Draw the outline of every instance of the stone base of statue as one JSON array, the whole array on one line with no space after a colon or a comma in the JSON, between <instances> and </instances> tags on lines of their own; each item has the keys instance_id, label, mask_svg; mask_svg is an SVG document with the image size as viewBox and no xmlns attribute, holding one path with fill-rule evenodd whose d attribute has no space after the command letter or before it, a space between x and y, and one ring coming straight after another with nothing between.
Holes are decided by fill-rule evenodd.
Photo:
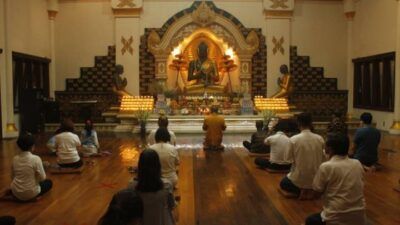
<instances>
[{"instance_id":1,"label":"stone base of statue","mask_svg":"<svg viewBox=\"0 0 400 225\"><path fill-rule=\"evenodd\" d=\"M196 84L194 85L188 86L184 88L184 93L189 94L201 94L205 93L212 94L219 94L226 93L227 90L226 87L217 85L212 85L205 87L205 85L203 84Z\"/></svg>"}]
</instances>

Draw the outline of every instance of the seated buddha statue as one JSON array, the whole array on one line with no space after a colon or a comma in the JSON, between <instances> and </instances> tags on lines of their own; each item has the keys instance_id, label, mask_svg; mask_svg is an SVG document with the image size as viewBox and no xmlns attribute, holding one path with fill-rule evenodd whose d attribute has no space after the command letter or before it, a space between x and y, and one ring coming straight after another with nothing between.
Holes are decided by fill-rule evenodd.
<instances>
[{"instance_id":1,"label":"seated buddha statue","mask_svg":"<svg viewBox=\"0 0 400 225\"><path fill-rule=\"evenodd\" d=\"M208 58L208 48L207 43L201 42L198 47L197 51L198 55L198 59L190 61L189 65L188 76L188 81L196 81L194 84L186 86L186 93L201 93L205 92L212 93L220 93L224 92L224 86L218 85L219 77L217 66L216 62Z\"/></svg>"},{"instance_id":2,"label":"seated buddha statue","mask_svg":"<svg viewBox=\"0 0 400 225\"><path fill-rule=\"evenodd\" d=\"M287 65L281 65L280 68L280 72L282 75L282 77L278 78L278 84L280 88L280 90L270 97L273 98L288 98L288 97L293 91L293 85L292 78L289 72L288 67Z\"/></svg>"}]
</instances>

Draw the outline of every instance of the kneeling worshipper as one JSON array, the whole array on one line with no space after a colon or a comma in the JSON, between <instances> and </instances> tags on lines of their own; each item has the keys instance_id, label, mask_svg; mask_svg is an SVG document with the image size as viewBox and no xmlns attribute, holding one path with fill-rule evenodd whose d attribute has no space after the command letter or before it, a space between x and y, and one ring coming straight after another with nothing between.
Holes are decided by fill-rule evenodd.
<instances>
[{"instance_id":1,"label":"kneeling worshipper","mask_svg":"<svg viewBox=\"0 0 400 225\"><path fill-rule=\"evenodd\" d=\"M292 144L289 137L285 133L289 131L289 125L287 120L280 119L273 129L276 134L272 135L265 139L265 144L270 146L271 150L270 155L270 159L262 158L255 158L255 164L259 167L265 169L265 168L273 170L284 171L291 169L291 162L289 158L289 154L292 147Z\"/></svg>"},{"instance_id":2,"label":"kneeling worshipper","mask_svg":"<svg viewBox=\"0 0 400 225\"><path fill-rule=\"evenodd\" d=\"M204 150L223 150L225 146L222 146L223 131L226 129L225 120L222 116L218 115L218 107L214 105L214 106L211 107L211 114L204 119L203 128L204 131L206 131L206 135L205 140L203 144L204 148Z\"/></svg>"},{"instance_id":3,"label":"kneeling worshipper","mask_svg":"<svg viewBox=\"0 0 400 225\"><path fill-rule=\"evenodd\" d=\"M258 120L257 122L256 120L256 127L257 131L251 135L251 142L247 141L243 141L243 145L250 153L265 154L270 152L270 148L264 142L267 136L267 131L263 130L264 126L264 124L262 120Z\"/></svg>"},{"instance_id":4,"label":"kneeling worshipper","mask_svg":"<svg viewBox=\"0 0 400 225\"><path fill-rule=\"evenodd\" d=\"M306 219L306 225L321 225L325 224L332 225L365 225L366 221L365 211L364 184L363 180L364 174L364 170L361 164L358 160L348 158L349 138L342 133L328 133L326 143L326 153L329 154L329 161L322 163L319 168L314 178L313 183L314 196L318 197L322 195L322 199L323 209L321 213L313 214Z\"/></svg>"}]
</instances>

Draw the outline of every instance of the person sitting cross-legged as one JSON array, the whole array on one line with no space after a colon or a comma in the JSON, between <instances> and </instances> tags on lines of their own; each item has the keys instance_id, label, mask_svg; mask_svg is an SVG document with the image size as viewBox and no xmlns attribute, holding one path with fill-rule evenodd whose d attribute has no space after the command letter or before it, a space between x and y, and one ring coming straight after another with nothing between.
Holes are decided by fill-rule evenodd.
<instances>
[{"instance_id":1,"label":"person sitting cross-legged","mask_svg":"<svg viewBox=\"0 0 400 225\"><path fill-rule=\"evenodd\" d=\"M289 129L289 125L287 120L280 120L273 129L276 134L272 135L265 139L265 144L270 146L271 150L270 155L270 159L262 158L256 158L255 163L258 167L263 168L267 168L273 170L283 170L283 171L291 169L291 162L288 158L292 144L289 137L285 134Z\"/></svg>"},{"instance_id":2,"label":"person sitting cross-legged","mask_svg":"<svg viewBox=\"0 0 400 225\"><path fill-rule=\"evenodd\" d=\"M46 174L43 167L42 161L39 156L32 154L33 149L34 151L35 140L32 134L26 133L20 135L17 141L17 144L20 150L20 152L14 157L12 165L12 178L11 189L12 195L21 201L28 201L33 200L37 197L46 193L52 188L52 181L46 178Z\"/></svg>"},{"instance_id":3,"label":"person sitting cross-legged","mask_svg":"<svg viewBox=\"0 0 400 225\"><path fill-rule=\"evenodd\" d=\"M81 132L81 136L82 152L84 157L95 156L102 155L99 152L100 145L99 144L97 133L94 129L93 126L93 122L90 120L86 120L84 129Z\"/></svg>"},{"instance_id":4,"label":"person sitting cross-legged","mask_svg":"<svg viewBox=\"0 0 400 225\"><path fill-rule=\"evenodd\" d=\"M77 169L83 167L83 162L80 157L78 151L77 147L81 147L81 143L79 137L74 133L74 125L71 119L65 119L61 125L61 129L60 133L55 136L55 144L56 148L57 160L58 165L62 168L68 168Z\"/></svg>"},{"instance_id":5,"label":"person sitting cross-legged","mask_svg":"<svg viewBox=\"0 0 400 225\"><path fill-rule=\"evenodd\" d=\"M380 142L381 136L380 131L375 128L371 125L373 117L370 113L363 113L360 117L361 125L362 127L357 130L354 136L354 158L359 160L364 166L370 167L378 163L378 147Z\"/></svg>"},{"instance_id":6,"label":"person sitting cross-legged","mask_svg":"<svg viewBox=\"0 0 400 225\"><path fill-rule=\"evenodd\" d=\"M154 150L158 153L160 159L162 175L163 180L170 183L172 186L176 186L178 182L178 176L176 171L179 164L179 155L177 151L174 146L169 143L171 138L169 133L167 129L162 127L158 129L155 135L156 144L151 145L150 148Z\"/></svg>"},{"instance_id":7,"label":"person sitting cross-legged","mask_svg":"<svg viewBox=\"0 0 400 225\"><path fill-rule=\"evenodd\" d=\"M164 128L168 129L168 126L169 122L167 117L165 116L160 116L158 120L158 124L159 128ZM158 127L157 129L150 131L150 133L148 136L147 141L149 145L152 145L156 143L155 137L156 131L157 133ZM176 136L174 132L170 130L168 130L171 137L170 142L171 144L175 146L176 144Z\"/></svg>"},{"instance_id":8,"label":"person sitting cross-legged","mask_svg":"<svg viewBox=\"0 0 400 225\"><path fill-rule=\"evenodd\" d=\"M321 163L325 160L324 149L324 139L319 135L311 132L312 124L312 119L310 114L306 113L302 113L297 116L297 120L301 133L291 137L292 147L290 150L288 159L292 161L291 169L288 175L283 178L280 184L280 188L284 191L291 193L300 198L301 189L311 189L312 185L313 179Z\"/></svg>"},{"instance_id":9,"label":"person sitting cross-legged","mask_svg":"<svg viewBox=\"0 0 400 225\"><path fill-rule=\"evenodd\" d=\"M314 178L313 184L314 196L318 197L322 195L323 209L321 213L313 214L306 219L306 225L320 225L329 224L352 225L365 225L365 201L363 187L364 186L363 179L364 171L360 162L354 159L350 159L348 156L349 141L348 137L341 133L328 133L326 143L326 152L329 156L329 161L322 163L319 168Z\"/></svg>"},{"instance_id":10,"label":"person sitting cross-legged","mask_svg":"<svg viewBox=\"0 0 400 225\"><path fill-rule=\"evenodd\" d=\"M270 152L270 148L264 142L267 136L267 133L264 129L263 131L264 125L264 124L262 120L257 120L256 123L257 132L253 133L251 137L251 142L247 141L243 141L243 146L251 153L265 154Z\"/></svg>"}]
</instances>

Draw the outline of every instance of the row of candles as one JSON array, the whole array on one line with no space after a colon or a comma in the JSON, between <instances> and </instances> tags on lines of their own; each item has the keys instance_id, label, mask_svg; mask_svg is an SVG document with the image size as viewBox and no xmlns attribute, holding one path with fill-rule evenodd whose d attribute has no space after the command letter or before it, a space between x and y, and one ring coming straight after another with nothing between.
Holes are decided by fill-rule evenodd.
<instances>
[{"instance_id":1,"label":"row of candles","mask_svg":"<svg viewBox=\"0 0 400 225\"><path fill-rule=\"evenodd\" d=\"M153 110L154 104L154 98L151 96L123 96L121 103L120 110L121 111L137 111L141 110L145 111L149 111Z\"/></svg>"},{"instance_id":2,"label":"row of candles","mask_svg":"<svg viewBox=\"0 0 400 225\"><path fill-rule=\"evenodd\" d=\"M287 99L283 98L267 98L260 96L255 96L254 101L255 107L259 110L265 110L284 111L289 111L289 107L288 104Z\"/></svg>"}]
</instances>

